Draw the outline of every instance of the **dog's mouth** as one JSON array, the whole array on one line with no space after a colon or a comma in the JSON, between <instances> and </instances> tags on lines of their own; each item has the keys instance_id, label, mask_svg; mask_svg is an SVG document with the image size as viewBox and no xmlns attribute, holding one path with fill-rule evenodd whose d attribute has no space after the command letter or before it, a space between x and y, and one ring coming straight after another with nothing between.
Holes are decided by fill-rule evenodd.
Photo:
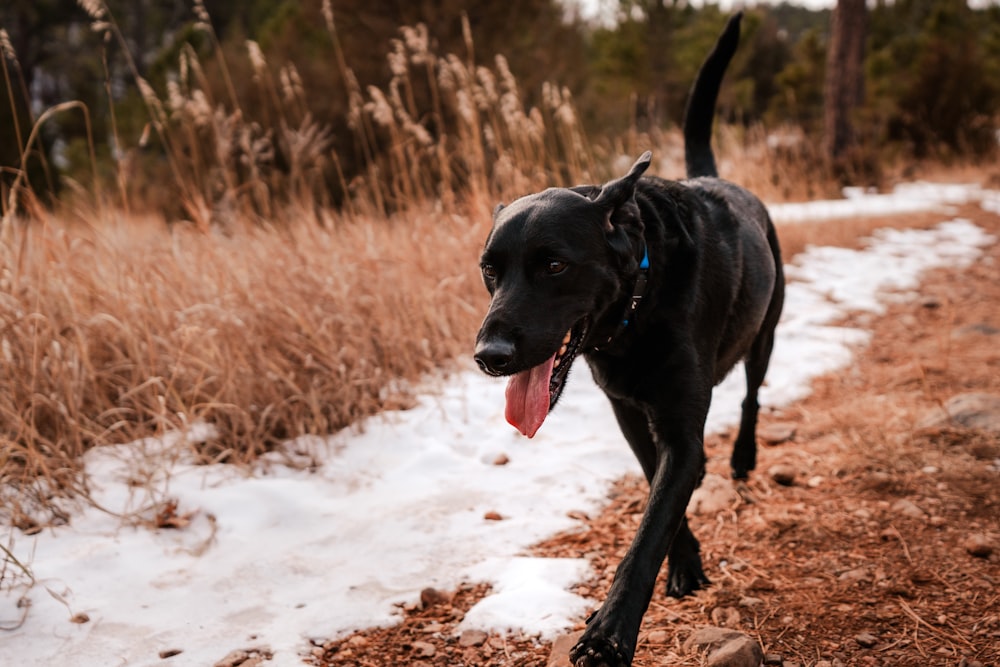
<instances>
[{"instance_id":1,"label":"dog's mouth","mask_svg":"<svg viewBox=\"0 0 1000 667\"><path fill-rule=\"evenodd\" d=\"M529 438L533 437L558 399L564 387L570 367L582 348L582 343L587 331L587 322L583 320L566 332L559 348L548 360L534 367L513 375L509 381L506 392L506 417L508 422Z\"/></svg>"}]
</instances>

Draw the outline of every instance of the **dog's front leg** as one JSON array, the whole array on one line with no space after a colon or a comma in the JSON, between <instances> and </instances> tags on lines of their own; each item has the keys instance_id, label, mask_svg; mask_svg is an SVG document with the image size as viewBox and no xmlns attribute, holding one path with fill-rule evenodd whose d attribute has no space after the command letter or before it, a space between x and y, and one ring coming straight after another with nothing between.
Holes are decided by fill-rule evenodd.
<instances>
[{"instance_id":1,"label":"dog's front leg","mask_svg":"<svg viewBox=\"0 0 1000 667\"><path fill-rule=\"evenodd\" d=\"M690 421L684 427L668 429L653 427L658 453L656 470L652 480L649 499L636 536L618 568L604 605L590 619L585 633L570 653L570 657L576 667L623 667L631 664L642 619L653 593L658 573L675 537L682 528L686 535L691 535L685 524L685 510L704 468L704 456L700 429L694 431Z\"/></svg>"}]
</instances>

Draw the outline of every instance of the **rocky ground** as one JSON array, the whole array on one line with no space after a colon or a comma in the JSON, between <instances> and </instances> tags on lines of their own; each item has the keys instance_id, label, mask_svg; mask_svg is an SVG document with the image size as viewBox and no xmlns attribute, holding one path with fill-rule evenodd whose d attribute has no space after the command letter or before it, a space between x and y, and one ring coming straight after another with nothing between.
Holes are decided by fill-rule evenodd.
<instances>
[{"instance_id":1,"label":"rocky ground","mask_svg":"<svg viewBox=\"0 0 1000 667\"><path fill-rule=\"evenodd\" d=\"M709 472L704 503L690 516L713 586L681 601L665 597L662 580L644 621L634 665L776 665L791 667L846 665L1000 665L1000 244L994 244L983 259L965 271L940 271L927 275L919 298L894 305L886 316L861 322L875 332L871 345L859 351L852 367L818 380L811 397L789 408L762 415L759 468L745 488L736 490L726 476L732 433L708 438ZM551 645L529 637L453 631L465 612L488 588L471 585L456 591L426 591L422 603L405 610L404 620L395 627L364 632L316 646L307 662L314 665L411 665L418 667L569 665L567 653L577 634L569 634ZM578 585L578 592L598 602L603 599L617 565L632 538L646 499L646 481L631 477L618 482L605 511L587 519L585 530L555 537L534 549L537 555L587 557L597 576ZM1000 236L1000 218L970 207L962 213ZM742 643L752 657L740 657L733 642Z\"/></svg>"}]
</instances>

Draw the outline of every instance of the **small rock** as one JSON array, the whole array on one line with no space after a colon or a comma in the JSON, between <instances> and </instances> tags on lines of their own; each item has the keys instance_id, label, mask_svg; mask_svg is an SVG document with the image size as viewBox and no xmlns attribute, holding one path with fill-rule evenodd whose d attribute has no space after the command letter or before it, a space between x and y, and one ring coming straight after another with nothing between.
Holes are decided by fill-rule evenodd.
<instances>
[{"instance_id":1,"label":"small rock","mask_svg":"<svg viewBox=\"0 0 1000 667\"><path fill-rule=\"evenodd\" d=\"M796 476L796 469L789 464L783 463L779 463L770 467L768 472L771 478L777 483L784 486L793 486Z\"/></svg>"},{"instance_id":2,"label":"small rock","mask_svg":"<svg viewBox=\"0 0 1000 667\"><path fill-rule=\"evenodd\" d=\"M670 633L661 629L657 629L649 632L646 636L646 642L654 644L664 644L668 642L670 638Z\"/></svg>"},{"instance_id":3,"label":"small rock","mask_svg":"<svg viewBox=\"0 0 1000 667\"><path fill-rule=\"evenodd\" d=\"M855 636L854 639L861 647L870 648L876 645L878 640L874 635L868 632L862 632Z\"/></svg>"},{"instance_id":4,"label":"small rock","mask_svg":"<svg viewBox=\"0 0 1000 667\"><path fill-rule=\"evenodd\" d=\"M546 663L546 667L563 667L570 664L569 651L576 645L583 633L583 630L575 632L561 635L554 640L549 656ZM469 664L476 664L472 662Z\"/></svg>"},{"instance_id":5,"label":"small rock","mask_svg":"<svg viewBox=\"0 0 1000 667\"><path fill-rule=\"evenodd\" d=\"M497 466L501 466L506 465L510 461L509 457L505 454L501 453L493 460L493 465Z\"/></svg>"},{"instance_id":6,"label":"small rock","mask_svg":"<svg viewBox=\"0 0 1000 667\"><path fill-rule=\"evenodd\" d=\"M83 612L75 614L70 618L70 622L76 624L82 624L86 623L90 621L89 615Z\"/></svg>"},{"instance_id":7,"label":"small rock","mask_svg":"<svg viewBox=\"0 0 1000 667\"><path fill-rule=\"evenodd\" d=\"M688 508L691 513L697 515L713 515L736 506L740 503L740 496L730 481L717 474L710 473L706 475L702 483L694 492L689 503Z\"/></svg>"},{"instance_id":8,"label":"small rock","mask_svg":"<svg viewBox=\"0 0 1000 667\"><path fill-rule=\"evenodd\" d=\"M971 555L981 558L988 558L994 552L994 546L991 540L985 534L973 534L965 541L965 549Z\"/></svg>"},{"instance_id":9,"label":"small rock","mask_svg":"<svg viewBox=\"0 0 1000 667\"><path fill-rule=\"evenodd\" d=\"M988 461L1000 458L1000 446L987 442L975 442L969 447L969 451L972 456L979 460L984 460Z\"/></svg>"},{"instance_id":10,"label":"small rock","mask_svg":"<svg viewBox=\"0 0 1000 667\"><path fill-rule=\"evenodd\" d=\"M817 488L823 484L825 480L824 476L816 475L809 478L806 485L810 488Z\"/></svg>"},{"instance_id":11,"label":"small rock","mask_svg":"<svg viewBox=\"0 0 1000 667\"><path fill-rule=\"evenodd\" d=\"M213 667L237 667L248 661L250 657L248 652L238 649L236 649L227 654L223 659L215 663Z\"/></svg>"},{"instance_id":12,"label":"small rock","mask_svg":"<svg viewBox=\"0 0 1000 667\"><path fill-rule=\"evenodd\" d=\"M783 657L779 654L769 653L764 655L763 660L763 664L766 666L776 666L780 667L783 663Z\"/></svg>"},{"instance_id":13,"label":"small rock","mask_svg":"<svg viewBox=\"0 0 1000 667\"><path fill-rule=\"evenodd\" d=\"M856 568L842 573L837 577L839 582L851 584L871 581L871 577L865 568Z\"/></svg>"},{"instance_id":14,"label":"small rock","mask_svg":"<svg viewBox=\"0 0 1000 667\"><path fill-rule=\"evenodd\" d=\"M439 605L446 604L450 604L452 597L447 593L430 587L422 590L420 594L420 599L422 608L430 608Z\"/></svg>"},{"instance_id":15,"label":"small rock","mask_svg":"<svg viewBox=\"0 0 1000 667\"><path fill-rule=\"evenodd\" d=\"M354 635L348 639L345 643L351 646L358 647L363 647L368 645L368 639L362 635Z\"/></svg>"},{"instance_id":16,"label":"small rock","mask_svg":"<svg viewBox=\"0 0 1000 667\"><path fill-rule=\"evenodd\" d=\"M160 651L158 655L160 659L167 659L179 655L184 651L181 649L169 649Z\"/></svg>"},{"instance_id":17,"label":"small rock","mask_svg":"<svg viewBox=\"0 0 1000 667\"><path fill-rule=\"evenodd\" d=\"M953 396L945 402L943 409L937 408L932 411L918 424L918 428L927 428L953 423L963 427L1000 433L1000 395L984 393L964 393Z\"/></svg>"},{"instance_id":18,"label":"small rock","mask_svg":"<svg viewBox=\"0 0 1000 667\"><path fill-rule=\"evenodd\" d=\"M503 520L503 516L495 511L489 511L484 514L484 519L491 521L499 521Z\"/></svg>"},{"instance_id":19,"label":"small rock","mask_svg":"<svg viewBox=\"0 0 1000 667\"><path fill-rule=\"evenodd\" d=\"M880 531L880 539L885 542L888 542L896 540L901 540L901 536L898 530L895 527L891 526Z\"/></svg>"},{"instance_id":20,"label":"small rock","mask_svg":"<svg viewBox=\"0 0 1000 667\"><path fill-rule=\"evenodd\" d=\"M864 487L869 490L878 491L884 491L891 487L893 483L893 477L884 471L873 471L868 474L864 482Z\"/></svg>"},{"instance_id":21,"label":"small rock","mask_svg":"<svg viewBox=\"0 0 1000 667\"><path fill-rule=\"evenodd\" d=\"M1000 329L997 328L987 323L983 322L960 327L954 330L951 334L953 338L963 338L971 336L995 336L1000 334Z\"/></svg>"},{"instance_id":22,"label":"small rock","mask_svg":"<svg viewBox=\"0 0 1000 667\"><path fill-rule=\"evenodd\" d=\"M746 635L740 634L739 636L727 642L717 649L709 654L707 662L708 667L758 667L763 659L763 652L758 643Z\"/></svg>"},{"instance_id":23,"label":"small rock","mask_svg":"<svg viewBox=\"0 0 1000 667\"><path fill-rule=\"evenodd\" d=\"M486 642L488 635L486 632L474 629L467 629L462 632L459 638L458 642L461 647L466 648L479 646Z\"/></svg>"},{"instance_id":24,"label":"small rock","mask_svg":"<svg viewBox=\"0 0 1000 667\"><path fill-rule=\"evenodd\" d=\"M734 629L740 626L741 616L738 610L732 607L718 607L712 610L711 615L712 622L721 627Z\"/></svg>"},{"instance_id":25,"label":"small rock","mask_svg":"<svg viewBox=\"0 0 1000 667\"><path fill-rule=\"evenodd\" d=\"M893 503L890 509L895 512L908 517L916 519L926 519L926 513L911 501L906 499L901 499Z\"/></svg>"},{"instance_id":26,"label":"small rock","mask_svg":"<svg viewBox=\"0 0 1000 667\"><path fill-rule=\"evenodd\" d=\"M939 308L942 304L941 300L937 297L933 296L927 296L922 299L920 303L921 306L926 309L935 309Z\"/></svg>"},{"instance_id":27,"label":"small rock","mask_svg":"<svg viewBox=\"0 0 1000 667\"><path fill-rule=\"evenodd\" d=\"M755 577L748 585L748 590L763 591L772 591L776 590L775 584L770 580L764 577Z\"/></svg>"},{"instance_id":28,"label":"small rock","mask_svg":"<svg viewBox=\"0 0 1000 667\"><path fill-rule=\"evenodd\" d=\"M688 637L684 643L684 650L687 652L698 651L696 652L714 651L726 643L744 635L741 633L731 629L708 626L698 629Z\"/></svg>"},{"instance_id":29,"label":"small rock","mask_svg":"<svg viewBox=\"0 0 1000 667\"><path fill-rule=\"evenodd\" d=\"M416 641L412 643L412 645L414 651L417 656L426 658L433 657L436 653L436 648L434 644L422 641Z\"/></svg>"},{"instance_id":30,"label":"small rock","mask_svg":"<svg viewBox=\"0 0 1000 667\"><path fill-rule=\"evenodd\" d=\"M758 429L758 437L765 443L769 445L777 445L792 440L796 433L796 425L792 423L782 422L778 422L763 426Z\"/></svg>"}]
</instances>

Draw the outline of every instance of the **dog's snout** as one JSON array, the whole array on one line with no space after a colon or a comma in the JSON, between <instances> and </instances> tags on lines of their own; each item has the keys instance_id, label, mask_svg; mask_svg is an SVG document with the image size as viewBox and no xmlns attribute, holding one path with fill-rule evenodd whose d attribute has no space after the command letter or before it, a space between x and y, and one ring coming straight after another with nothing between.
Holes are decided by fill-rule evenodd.
<instances>
[{"instance_id":1,"label":"dog's snout","mask_svg":"<svg viewBox=\"0 0 1000 667\"><path fill-rule=\"evenodd\" d=\"M488 374L499 375L509 368L514 359L515 347L513 343L504 339L481 340L476 347L474 357L480 368Z\"/></svg>"}]
</instances>

